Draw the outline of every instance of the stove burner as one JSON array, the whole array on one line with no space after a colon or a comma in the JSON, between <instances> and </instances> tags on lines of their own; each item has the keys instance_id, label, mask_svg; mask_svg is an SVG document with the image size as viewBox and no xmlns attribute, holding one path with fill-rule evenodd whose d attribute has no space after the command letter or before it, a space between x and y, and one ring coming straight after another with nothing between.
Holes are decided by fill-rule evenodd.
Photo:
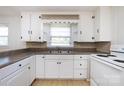
<instances>
[{"instance_id":1,"label":"stove burner","mask_svg":"<svg viewBox=\"0 0 124 93\"><path fill-rule=\"evenodd\" d=\"M109 57L106 55L98 55L96 56L105 57Z\"/></svg>"},{"instance_id":2,"label":"stove burner","mask_svg":"<svg viewBox=\"0 0 124 93\"><path fill-rule=\"evenodd\" d=\"M112 55L108 54L109 57L116 57L116 55Z\"/></svg>"},{"instance_id":3,"label":"stove burner","mask_svg":"<svg viewBox=\"0 0 124 93\"><path fill-rule=\"evenodd\" d=\"M119 62L120 63L124 63L124 60L113 60Z\"/></svg>"},{"instance_id":4,"label":"stove burner","mask_svg":"<svg viewBox=\"0 0 124 93\"><path fill-rule=\"evenodd\" d=\"M105 57L116 57L116 55L113 55L107 54L106 55L102 54L104 55L100 54L96 56Z\"/></svg>"}]
</instances>

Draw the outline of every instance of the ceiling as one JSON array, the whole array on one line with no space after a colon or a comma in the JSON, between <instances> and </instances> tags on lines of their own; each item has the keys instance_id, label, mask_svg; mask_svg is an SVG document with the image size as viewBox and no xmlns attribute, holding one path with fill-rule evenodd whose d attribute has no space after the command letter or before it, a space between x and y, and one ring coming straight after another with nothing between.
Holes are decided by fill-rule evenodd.
<instances>
[{"instance_id":1,"label":"ceiling","mask_svg":"<svg viewBox=\"0 0 124 93\"><path fill-rule=\"evenodd\" d=\"M19 15L21 11L36 11L51 12L74 12L89 11L93 11L98 7L94 6L0 6L0 15L6 16L7 14L7 16L10 15Z\"/></svg>"}]
</instances>

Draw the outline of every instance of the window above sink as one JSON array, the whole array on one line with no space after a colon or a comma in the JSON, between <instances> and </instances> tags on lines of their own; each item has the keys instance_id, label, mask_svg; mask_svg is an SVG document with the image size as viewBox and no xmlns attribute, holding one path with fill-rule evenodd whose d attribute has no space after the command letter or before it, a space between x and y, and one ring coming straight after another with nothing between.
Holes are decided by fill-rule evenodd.
<instances>
[{"instance_id":1,"label":"window above sink","mask_svg":"<svg viewBox=\"0 0 124 93\"><path fill-rule=\"evenodd\" d=\"M73 34L74 36L73 32L74 34L73 27L75 30L74 25L76 27L77 24L71 23L52 23L50 24L49 25L49 35L48 36L49 40L47 42L47 46L50 47L73 47Z\"/></svg>"}]
</instances>

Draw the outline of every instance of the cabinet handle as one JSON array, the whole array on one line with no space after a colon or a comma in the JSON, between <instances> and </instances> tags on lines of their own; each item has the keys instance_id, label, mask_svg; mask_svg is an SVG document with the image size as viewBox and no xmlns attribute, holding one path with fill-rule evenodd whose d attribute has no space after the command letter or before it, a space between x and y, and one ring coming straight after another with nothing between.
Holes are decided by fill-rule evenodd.
<instances>
[{"instance_id":1,"label":"cabinet handle","mask_svg":"<svg viewBox=\"0 0 124 93\"><path fill-rule=\"evenodd\" d=\"M32 35L32 30L31 33Z\"/></svg>"},{"instance_id":2,"label":"cabinet handle","mask_svg":"<svg viewBox=\"0 0 124 93\"><path fill-rule=\"evenodd\" d=\"M99 33L99 29L97 29L97 33Z\"/></svg>"},{"instance_id":3,"label":"cabinet handle","mask_svg":"<svg viewBox=\"0 0 124 93\"><path fill-rule=\"evenodd\" d=\"M29 70L31 67L28 67Z\"/></svg>"},{"instance_id":4,"label":"cabinet handle","mask_svg":"<svg viewBox=\"0 0 124 93\"><path fill-rule=\"evenodd\" d=\"M38 17L41 18L41 16Z\"/></svg>"},{"instance_id":5,"label":"cabinet handle","mask_svg":"<svg viewBox=\"0 0 124 93\"><path fill-rule=\"evenodd\" d=\"M30 31L28 31L28 34L30 34Z\"/></svg>"},{"instance_id":6,"label":"cabinet handle","mask_svg":"<svg viewBox=\"0 0 124 93\"><path fill-rule=\"evenodd\" d=\"M21 38L22 40L22 35Z\"/></svg>"},{"instance_id":7,"label":"cabinet handle","mask_svg":"<svg viewBox=\"0 0 124 93\"><path fill-rule=\"evenodd\" d=\"M20 67L23 65L19 64L19 68Z\"/></svg>"},{"instance_id":8,"label":"cabinet handle","mask_svg":"<svg viewBox=\"0 0 124 93\"><path fill-rule=\"evenodd\" d=\"M82 31L80 31L80 34L82 34Z\"/></svg>"},{"instance_id":9,"label":"cabinet handle","mask_svg":"<svg viewBox=\"0 0 124 93\"><path fill-rule=\"evenodd\" d=\"M57 64L61 64L61 62L57 62Z\"/></svg>"}]
</instances>

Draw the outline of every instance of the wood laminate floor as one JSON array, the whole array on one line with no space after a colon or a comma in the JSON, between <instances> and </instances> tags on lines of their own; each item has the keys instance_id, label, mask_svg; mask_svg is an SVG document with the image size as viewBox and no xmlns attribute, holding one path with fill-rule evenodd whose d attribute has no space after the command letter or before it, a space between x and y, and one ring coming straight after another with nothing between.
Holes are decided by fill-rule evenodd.
<instances>
[{"instance_id":1,"label":"wood laminate floor","mask_svg":"<svg viewBox=\"0 0 124 93\"><path fill-rule=\"evenodd\" d=\"M38 79L34 81L32 85L33 86L89 86L90 84L90 82L85 80L38 80Z\"/></svg>"}]
</instances>

